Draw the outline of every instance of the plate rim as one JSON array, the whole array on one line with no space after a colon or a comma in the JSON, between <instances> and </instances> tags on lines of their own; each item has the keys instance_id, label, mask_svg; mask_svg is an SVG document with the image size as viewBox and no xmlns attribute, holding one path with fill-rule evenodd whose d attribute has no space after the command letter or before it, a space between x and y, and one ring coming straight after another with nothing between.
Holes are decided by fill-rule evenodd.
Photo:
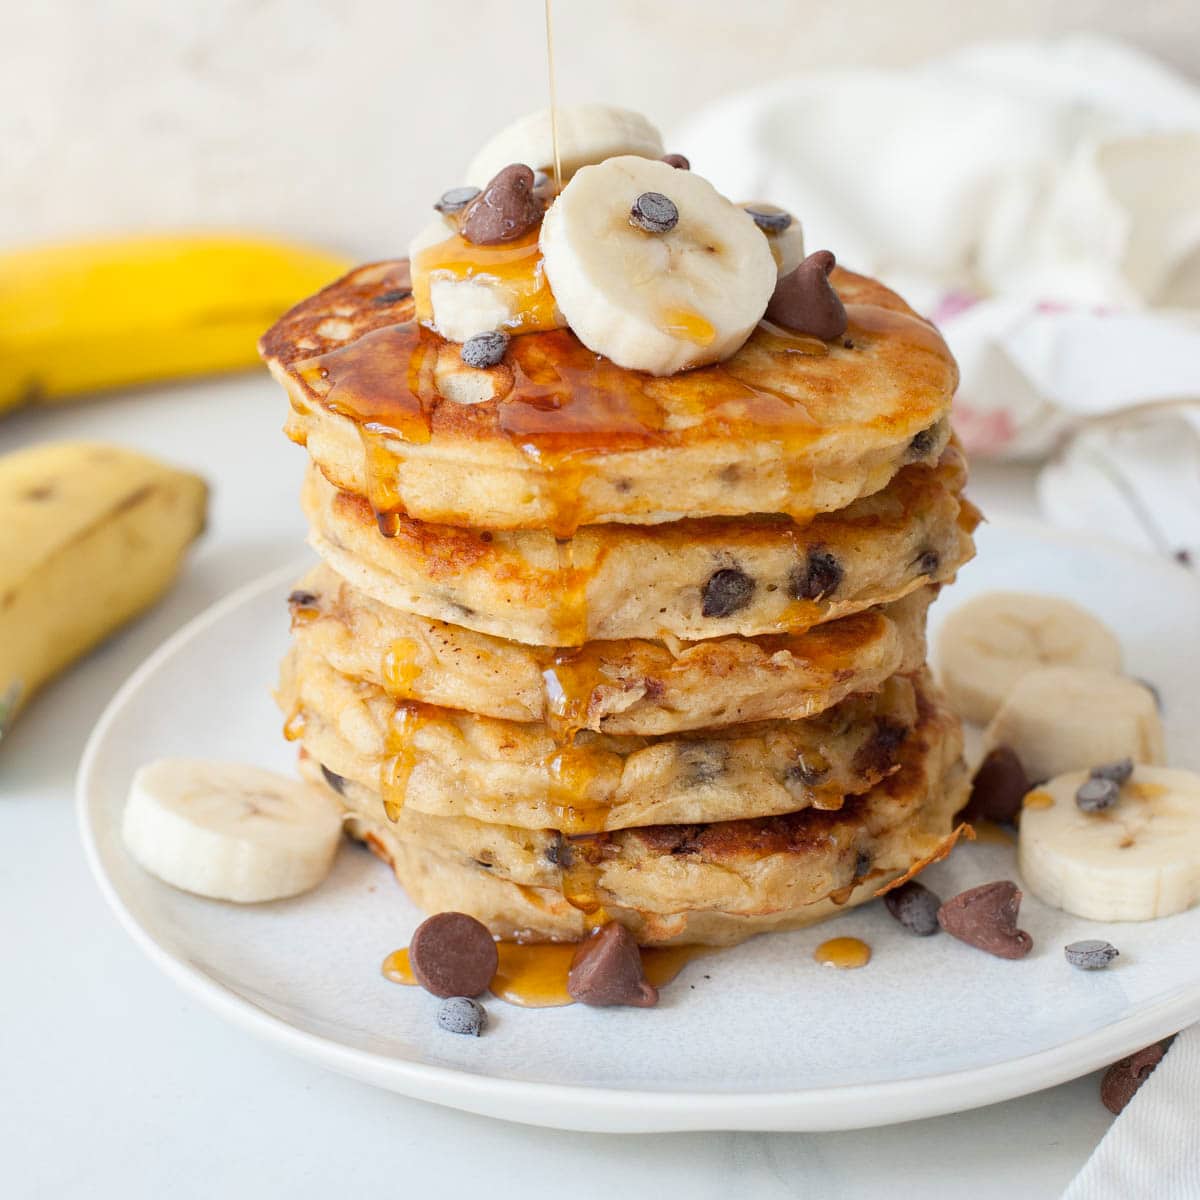
<instances>
[{"instance_id":1,"label":"plate rim","mask_svg":"<svg viewBox=\"0 0 1200 1200\"><path fill-rule=\"evenodd\" d=\"M530 1125L583 1132L636 1133L731 1130L819 1132L869 1128L963 1111L1023 1096L1080 1077L1200 1019L1200 978L1108 1026L1042 1051L978 1067L884 1082L755 1091L682 1091L509 1079L362 1050L299 1028L255 1004L161 944L126 905L107 872L97 838L96 772L108 735L135 694L183 647L231 613L304 572L312 563L306 557L269 572L231 591L177 629L138 665L112 696L90 733L76 775L75 806L85 857L97 886L122 927L153 964L184 991L234 1025L319 1066L399 1094L461 1110ZM1187 580L1200 597L1200 580L1182 566L1096 534L1059 529L1029 518L1007 517L990 522L992 527L1116 554Z\"/></svg>"}]
</instances>

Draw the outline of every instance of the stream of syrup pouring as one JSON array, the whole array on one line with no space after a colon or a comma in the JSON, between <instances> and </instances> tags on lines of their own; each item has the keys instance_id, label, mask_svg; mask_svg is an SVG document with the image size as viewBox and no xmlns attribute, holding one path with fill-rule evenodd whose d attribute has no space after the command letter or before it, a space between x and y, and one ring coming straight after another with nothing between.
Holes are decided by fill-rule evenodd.
<instances>
[{"instance_id":1,"label":"stream of syrup pouring","mask_svg":"<svg viewBox=\"0 0 1200 1200\"><path fill-rule=\"evenodd\" d=\"M562 177L557 125L556 81L554 58L552 14L552 0L544 0L548 82L550 102L550 115L554 170L554 179L556 194L562 190Z\"/></svg>"}]
</instances>

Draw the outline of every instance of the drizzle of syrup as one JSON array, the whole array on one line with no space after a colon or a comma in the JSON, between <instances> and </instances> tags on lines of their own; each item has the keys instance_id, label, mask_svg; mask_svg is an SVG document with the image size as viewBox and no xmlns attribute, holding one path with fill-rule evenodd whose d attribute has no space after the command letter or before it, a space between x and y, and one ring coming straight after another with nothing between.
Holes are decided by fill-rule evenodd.
<instances>
[{"instance_id":1,"label":"drizzle of syrup","mask_svg":"<svg viewBox=\"0 0 1200 1200\"><path fill-rule=\"evenodd\" d=\"M715 328L705 317L694 311L682 309L670 309L662 312L662 326L668 333L683 337L701 347L708 346L714 341L716 334Z\"/></svg>"},{"instance_id":2,"label":"drizzle of syrup","mask_svg":"<svg viewBox=\"0 0 1200 1200\"><path fill-rule=\"evenodd\" d=\"M409 780L416 763L414 740L417 731L431 719L425 706L411 701L397 704L389 720L385 742L385 751L380 770L380 791L386 813L391 822L398 820L407 795Z\"/></svg>"},{"instance_id":3,"label":"drizzle of syrup","mask_svg":"<svg viewBox=\"0 0 1200 1200\"><path fill-rule=\"evenodd\" d=\"M575 943L552 943L526 944L501 942L497 945L499 966L489 988L496 997L508 1003L524 1007L546 1007L563 1006L575 1003L567 991L567 978L577 947ZM640 950L645 978L656 987L661 987L673 981L690 961L716 952L713 947L685 945L664 947L644 947ZM382 972L386 978L395 983L411 986L417 985L406 948L392 952L383 962Z\"/></svg>"},{"instance_id":4,"label":"drizzle of syrup","mask_svg":"<svg viewBox=\"0 0 1200 1200\"><path fill-rule=\"evenodd\" d=\"M843 969L857 969L866 966L871 956L871 949L868 944L857 938L851 937L837 937L821 943L814 951L814 960L822 965Z\"/></svg>"},{"instance_id":5,"label":"drizzle of syrup","mask_svg":"<svg viewBox=\"0 0 1200 1200\"><path fill-rule=\"evenodd\" d=\"M1144 801L1159 798L1167 794L1167 787L1158 783L1143 781L1133 780L1126 783L1122 791L1131 798Z\"/></svg>"},{"instance_id":6,"label":"drizzle of syrup","mask_svg":"<svg viewBox=\"0 0 1200 1200\"><path fill-rule=\"evenodd\" d=\"M382 675L386 689L391 696L400 699L409 698L412 694L412 686L422 673L416 659L419 648L417 642L411 638L401 637L393 640L384 654L382 664Z\"/></svg>"},{"instance_id":7,"label":"drizzle of syrup","mask_svg":"<svg viewBox=\"0 0 1200 1200\"><path fill-rule=\"evenodd\" d=\"M1028 809L1045 809L1053 806L1055 802L1053 797L1049 792L1039 789L1030 792L1023 798L1022 807Z\"/></svg>"},{"instance_id":8,"label":"drizzle of syrup","mask_svg":"<svg viewBox=\"0 0 1200 1200\"><path fill-rule=\"evenodd\" d=\"M1015 843L1016 839L1014 835L1008 828L989 820L977 820L972 822L976 841L981 844L990 844L1011 845Z\"/></svg>"},{"instance_id":9,"label":"drizzle of syrup","mask_svg":"<svg viewBox=\"0 0 1200 1200\"><path fill-rule=\"evenodd\" d=\"M306 726L306 720L304 712L297 707L287 718L283 726L283 735L287 741L296 741L303 737Z\"/></svg>"}]
</instances>

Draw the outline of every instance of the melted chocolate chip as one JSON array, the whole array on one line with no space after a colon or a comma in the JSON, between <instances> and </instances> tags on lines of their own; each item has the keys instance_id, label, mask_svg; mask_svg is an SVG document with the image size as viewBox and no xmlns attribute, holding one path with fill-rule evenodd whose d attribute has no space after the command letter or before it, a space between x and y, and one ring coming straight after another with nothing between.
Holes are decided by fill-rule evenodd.
<instances>
[{"instance_id":1,"label":"melted chocolate chip","mask_svg":"<svg viewBox=\"0 0 1200 1200\"><path fill-rule=\"evenodd\" d=\"M644 192L635 199L630 211L630 223L648 233L661 234L671 231L679 222L679 213L677 207L667 196L657 192Z\"/></svg>"},{"instance_id":2,"label":"melted chocolate chip","mask_svg":"<svg viewBox=\"0 0 1200 1200\"><path fill-rule=\"evenodd\" d=\"M997 822L1013 822L1021 809L1023 799L1030 788L1030 782L1018 756L1009 746L999 746L988 753L974 776L971 793L964 814L967 819L985 819Z\"/></svg>"},{"instance_id":3,"label":"melted chocolate chip","mask_svg":"<svg viewBox=\"0 0 1200 1200\"><path fill-rule=\"evenodd\" d=\"M915 561L915 565L921 574L931 576L937 571L940 563L940 555L935 551L930 549L922 552Z\"/></svg>"},{"instance_id":4,"label":"melted chocolate chip","mask_svg":"<svg viewBox=\"0 0 1200 1200\"><path fill-rule=\"evenodd\" d=\"M544 854L547 861L552 865L564 868L569 867L572 863L574 855L570 845L561 833L556 833L554 840L547 845Z\"/></svg>"},{"instance_id":5,"label":"melted chocolate chip","mask_svg":"<svg viewBox=\"0 0 1200 1200\"><path fill-rule=\"evenodd\" d=\"M768 319L794 331L827 340L839 338L845 333L848 323L845 307L829 280L829 275L836 263L834 255L825 249L810 255L791 272L778 280L765 314Z\"/></svg>"},{"instance_id":6,"label":"melted chocolate chip","mask_svg":"<svg viewBox=\"0 0 1200 1200\"><path fill-rule=\"evenodd\" d=\"M803 759L788 767L785 773L785 782L807 788L817 787L828 778L830 772L828 766L806 763Z\"/></svg>"},{"instance_id":7,"label":"melted chocolate chip","mask_svg":"<svg viewBox=\"0 0 1200 1200\"><path fill-rule=\"evenodd\" d=\"M450 189L442 194L434 204L435 210L446 215L461 211L473 200L480 195L480 189L472 186L461 186Z\"/></svg>"},{"instance_id":8,"label":"melted chocolate chip","mask_svg":"<svg viewBox=\"0 0 1200 1200\"><path fill-rule=\"evenodd\" d=\"M495 942L485 925L467 914L459 912L443 912L430 917L417 928L410 941L409 960L416 979L427 991L441 997L478 995L487 988L498 966L498 953Z\"/></svg>"},{"instance_id":9,"label":"melted chocolate chip","mask_svg":"<svg viewBox=\"0 0 1200 1200\"><path fill-rule=\"evenodd\" d=\"M627 1005L649 1008L658 1002L658 990L646 982L637 943L628 929L616 922L609 922L581 944L575 954L568 975L567 992L575 1001L592 1006Z\"/></svg>"},{"instance_id":10,"label":"melted chocolate chip","mask_svg":"<svg viewBox=\"0 0 1200 1200\"><path fill-rule=\"evenodd\" d=\"M872 859L871 855L864 851L859 850L856 855L854 871L854 877L857 879L865 878L870 872L872 868Z\"/></svg>"},{"instance_id":11,"label":"melted chocolate chip","mask_svg":"<svg viewBox=\"0 0 1200 1200\"><path fill-rule=\"evenodd\" d=\"M854 756L853 767L861 775L886 773L895 763L897 750L907 737L908 730L904 725L880 717L875 723L875 727L869 740L861 746Z\"/></svg>"},{"instance_id":12,"label":"melted chocolate chip","mask_svg":"<svg viewBox=\"0 0 1200 1200\"><path fill-rule=\"evenodd\" d=\"M503 359L510 341L509 335L500 329L474 335L463 344L461 354L462 362L474 368L485 369L496 365Z\"/></svg>"},{"instance_id":13,"label":"melted chocolate chip","mask_svg":"<svg viewBox=\"0 0 1200 1200\"><path fill-rule=\"evenodd\" d=\"M941 928L963 942L1001 958L1018 959L1027 955L1032 947L1032 937L1016 925L1022 893L1012 881L997 881L965 891L945 902L938 911L937 917Z\"/></svg>"},{"instance_id":14,"label":"melted chocolate chip","mask_svg":"<svg viewBox=\"0 0 1200 1200\"><path fill-rule=\"evenodd\" d=\"M909 456L914 459L924 458L930 454L936 444L936 436L933 429L927 429L919 432L912 438L909 444Z\"/></svg>"},{"instance_id":15,"label":"melted chocolate chip","mask_svg":"<svg viewBox=\"0 0 1200 1200\"><path fill-rule=\"evenodd\" d=\"M844 577L844 570L834 555L824 548L816 547L809 551L804 564L795 568L789 578L788 591L793 599L819 601L836 592Z\"/></svg>"},{"instance_id":16,"label":"melted chocolate chip","mask_svg":"<svg viewBox=\"0 0 1200 1200\"><path fill-rule=\"evenodd\" d=\"M407 289L393 289L380 294L374 298L373 303L378 306L387 306L408 299L412 294L411 290Z\"/></svg>"},{"instance_id":17,"label":"melted chocolate chip","mask_svg":"<svg viewBox=\"0 0 1200 1200\"><path fill-rule=\"evenodd\" d=\"M690 170L690 160L682 154L672 153L663 156L661 161L677 169Z\"/></svg>"},{"instance_id":18,"label":"melted chocolate chip","mask_svg":"<svg viewBox=\"0 0 1200 1200\"><path fill-rule=\"evenodd\" d=\"M320 597L313 591L297 589L290 593L287 600L288 605L291 610L312 608L316 606Z\"/></svg>"},{"instance_id":19,"label":"melted chocolate chip","mask_svg":"<svg viewBox=\"0 0 1200 1200\"><path fill-rule=\"evenodd\" d=\"M891 915L905 928L917 936L926 937L936 934L939 929L938 913L941 903L937 895L917 881L910 881L887 892L884 897L885 906Z\"/></svg>"},{"instance_id":20,"label":"melted chocolate chip","mask_svg":"<svg viewBox=\"0 0 1200 1200\"><path fill-rule=\"evenodd\" d=\"M754 580L738 568L723 568L713 573L702 587L702 615L709 618L724 618L732 615L749 606L756 587Z\"/></svg>"},{"instance_id":21,"label":"melted chocolate chip","mask_svg":"<svg viewBox=\"0 0 1200 1200\"><path fill-rule=\"evenodd\" d=\"M682 745L679 752L679 759L681 771L681 783L687 788L706 786L714 782L724 770L727 762L727 750L722 746L714 743L698 742L687 742Z\"/></svg>"},{"instance_id":22,"label":"melted chocolate chip","mask_svg":"<svg viewBox=\"0 0 1200 1200\"><path fill-rule=\"evenodd\" d=\"M460 221L459 232L469 242L479 245L493 245L518 239L539 223L543 213L543 202L533 194L534 172L524 164L511 164L500 171L489 183L480 195L471 201Z\"/></svg>"}]
</instances>

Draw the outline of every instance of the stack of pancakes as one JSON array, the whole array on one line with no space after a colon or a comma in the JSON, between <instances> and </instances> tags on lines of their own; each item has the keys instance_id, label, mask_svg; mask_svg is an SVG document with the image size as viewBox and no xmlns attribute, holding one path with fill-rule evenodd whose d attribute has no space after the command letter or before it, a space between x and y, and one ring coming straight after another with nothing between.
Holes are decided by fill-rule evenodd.
<instances>
[{"instance_id":1,"label":"stack of pancakes","mask_svg":"<svg viewBox=\"0 0 1200 1200\"><path fill-rule=\"evenodd\" d=\"M642 943L732 943L763 930L801 926L868 899L948 851L964 792L960 729L925 670L925 611L970 553L978 514L962 494L965 470L947 425L957 370L938 333L878 282L840 270L832 277L850 315L847 335L830 343L761 325L732 359L660 379L621 368L585 349L568 329L515 336L500 364L482 370L463 363L462 348L415 324L406 262L365 266L297 307L264 337L263 354L291 397L287 434L310 451L303 503L322 562L291 594L294 638L278 692L307 777L341 796L350 829L385 859L421 908L470 912L503 938L573 940L607 919L626 923Z\"/></svg>"}]
</instances>

